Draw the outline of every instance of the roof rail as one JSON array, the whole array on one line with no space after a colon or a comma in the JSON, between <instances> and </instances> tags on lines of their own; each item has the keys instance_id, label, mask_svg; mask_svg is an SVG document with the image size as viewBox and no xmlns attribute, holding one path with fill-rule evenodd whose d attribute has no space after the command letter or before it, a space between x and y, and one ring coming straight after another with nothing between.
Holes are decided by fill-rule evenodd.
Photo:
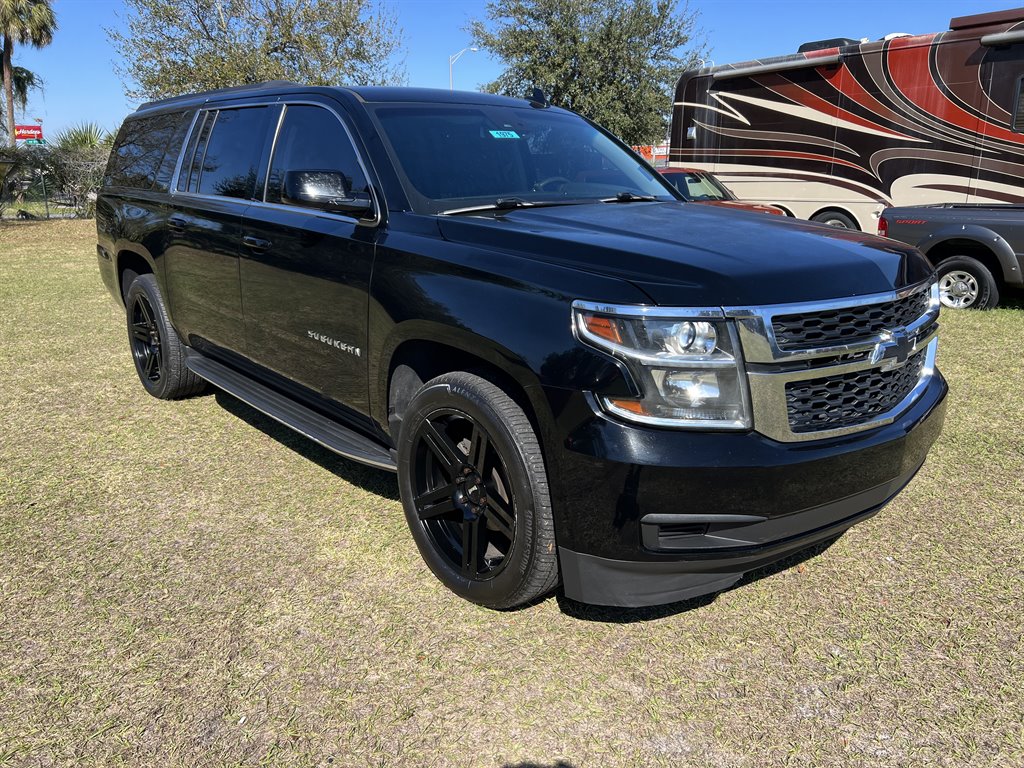
<instances>
[{"instance_id":1,"label":"roof rail","mask_svg":"<svg viewBox=\"0 0 1024 768\"><path fill-rule=\"evenodd\" d=\"M210 97L245 91L255 91L301 85L287 80L273 80L259 83L247 84L176 96L146 102L140 105L136 111L140 111L149 108L204 97Z\"/></svg>"}]
</instances>

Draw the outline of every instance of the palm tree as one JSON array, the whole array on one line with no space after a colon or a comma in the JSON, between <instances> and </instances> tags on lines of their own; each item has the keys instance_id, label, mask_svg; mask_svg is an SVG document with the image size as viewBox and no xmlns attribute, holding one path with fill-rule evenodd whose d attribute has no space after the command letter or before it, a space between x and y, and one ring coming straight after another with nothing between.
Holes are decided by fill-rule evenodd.
<instances>
[{"instance_id":1,"label":"palm tree","mask_svg":"<svg viewBox=\"0 0 1024 768\"><path fill-rule=\"evenodd\" d=\"M56 135L52 142L53 148L59 150L83 150L100 149L109 150L115 135L103 129L98 123L85 121L67 128Z\"/></svg>"},{"instance_id":2,"label":"palm tree","mask_svg":"<svg viewBox=\"0 0 1024 768\"><path fill-rule=\"evenodd\" d=\"M37 75L24 67L14 66L12 76L13 99L18 109L25 110L31 90L42 90L45 82ZM6 119L0 125L0 132L7 133ZM0 107L6 102L0 93Z\"/></svg>"},{"instance_id":3,"label":"palm tree","mask_svg":"<svg viewBox=\"0 0 1024 768\"><path fill-rule=\"evenodd\" d=\"M15 43L32 45L38 49L49 44L57 27L56 19L49 0L0 0L0 35L3 39L2 60L3 85L6 104L8 137L11 146L15 145L14 113L15 101L13 54Z\"/></svg>"}]
</instances>

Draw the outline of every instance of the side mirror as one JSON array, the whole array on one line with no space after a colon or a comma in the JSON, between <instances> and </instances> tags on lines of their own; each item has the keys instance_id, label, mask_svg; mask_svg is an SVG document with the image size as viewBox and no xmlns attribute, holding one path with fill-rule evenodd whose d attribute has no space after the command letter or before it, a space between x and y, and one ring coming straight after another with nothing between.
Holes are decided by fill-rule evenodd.
<instances>
[{"instance_id":1,"label":"side mirror","mask_svg":"<svg viewBox=\"0 0 1024 768\"><path fill-rule=\"evenodd\" d=\"M363 215L372 210L372 201L363 193L355 193L351 187L351 178L338 171L320 170L298 170L285 172L282 194L282 202L291 205L313 208L327 212L337 212L357 216Z\"/></svg>"}]
</instances>

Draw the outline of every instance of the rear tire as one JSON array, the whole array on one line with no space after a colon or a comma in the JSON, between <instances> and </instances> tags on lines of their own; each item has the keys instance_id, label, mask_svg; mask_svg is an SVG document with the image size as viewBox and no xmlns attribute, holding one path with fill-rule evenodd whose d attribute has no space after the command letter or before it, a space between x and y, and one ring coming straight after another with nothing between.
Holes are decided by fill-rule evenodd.
<instances>
[{"instance_id":1,"label":"rear tire","mask_svg":"<svg viewBox=\"0 0 1024 768\"><path fill-rule=\"evenodd\" d=\"M477 376L458 371L432 379L417 392L404 412L398 447L399 486L408 524L424 561L439 580L453 592L473 602L496 609L508 609L528 603L551 591L558 583L557 551L545 468L538 440L525 413L502 389Z\"/></svg>"},{"instance_id":2,"label":"rear tire","mask_svg":"<svg viewBox=\"0 0 1024 768\"><path fill-rule=\"evenodd\" d=\"M939 279L940 301L943 307L954 309L991 309L997 306L999 299L998 286L994 277L987 267L978 260L968 256L954 256L940 262L937 267Z\"/></svg>"},{"instance_id":3,"label":"rear tire","mask_svg":"<svg viewBox=\"0 0 1024 768\"><path fill-rule=\"evenodd\" d=\"M836 211L826 211L817 214L811 218L811 221L839 229L847 229L859 232L859 228L854 220L846 214Z\"/></svg>"},{"instance_id":4,"label":"rear tire","mask_svg":"<svg viewBox=\"0 0 1024 768\"><path fill-rule=\"evenodd\" d=\"M160 399L181 399L201 393L207 387L205 382L185 366L185 348L171 324L155 278L152 274L144 274L135 278L126 293L126 314L129 345L140 381L150 394Z\"/></svg>"}]
</instances>

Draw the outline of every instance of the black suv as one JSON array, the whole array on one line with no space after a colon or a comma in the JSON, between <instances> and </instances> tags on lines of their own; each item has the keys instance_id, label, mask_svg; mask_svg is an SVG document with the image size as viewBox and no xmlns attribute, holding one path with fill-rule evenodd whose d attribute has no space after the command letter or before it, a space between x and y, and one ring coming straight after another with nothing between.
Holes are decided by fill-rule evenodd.
<instances>
[{"instance_id":1,"label":"black suv","mask_svg":"<svg viewBox=\"0 0 1024 768\"><path fill-rule=\"evenodd\" d=\"M916 474L942 425L947 387L935 366L938 301L932 269L917 250L891 241L777 217L687 205L651 167L601 127L543 101L419 89L306 87L280 82L150 102L128 118L118 134L97 206L98 252L102 279L126 310L129 341L141 382L157 398L179 398L200 393L208 382L346 457L397 473L409 528L427 564L445 585L465 598L500 609L523 604L563 584L566 596L588 602L635 607L678 600L727 588L746 572L837 535L882 508Z\"/></svg>"}]
</instances>

